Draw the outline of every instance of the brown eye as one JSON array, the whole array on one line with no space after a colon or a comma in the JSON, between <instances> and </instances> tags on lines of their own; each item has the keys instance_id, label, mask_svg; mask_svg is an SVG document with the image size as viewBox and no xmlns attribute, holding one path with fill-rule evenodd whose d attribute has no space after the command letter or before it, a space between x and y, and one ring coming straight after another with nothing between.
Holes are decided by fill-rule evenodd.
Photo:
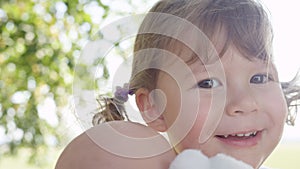
<instances>
[{"instance_id":1,"label":"brown eye","mask_svg":"<svg viewBox=\"0 0 300 169\"><path fill-rule=\"evenodd\" d=\"M268 74L258 74L253 76L252 76L250 80L250 83L259 84L264 84L270 81L273 81L274 80L272 76Z\"/></svg>"},{"instance_id":2,"label":"brown eye","mask_svg":"<svg viewBox=\"0 0 300 169\"><path fill-rule=\"evenodd\" d=\"M204 88L207 89L217 87L222 85L220 81L216 79L204 79L206 80L201 80L203 81L198 82L197 86L200 88Z\"/></svg>"}]
</instances>

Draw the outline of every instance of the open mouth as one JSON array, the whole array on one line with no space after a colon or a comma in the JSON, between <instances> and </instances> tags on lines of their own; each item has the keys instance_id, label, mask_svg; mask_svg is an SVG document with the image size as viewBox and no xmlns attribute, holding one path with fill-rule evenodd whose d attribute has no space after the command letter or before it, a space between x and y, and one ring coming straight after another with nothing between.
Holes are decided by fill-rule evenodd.
<instances>
[{"instance_id":1,"label":"open mouth","mask_svg":"<svg viewBox=\"0 0 300 169\"><path fill-rule=\"evenodd\" d=\"M254 137L257 135L258 131L256 131L247 133L234 134L218 135L215 136L217 137L226 139L229 138L234 138L245 139L249 138Z\"/></svg>"},{"instance_id":2,"label":"open mouth","mask_svg":"<svg viewBox=\"0 0 300 169\"><path fill-rule=\"evenodd\" d=\"M262 131L252 131L250 132L240 133L234 134L216 135L215 137L219 140L227 145L242 147L246 147L253 146L257 144L258 144L259 140L261 139Z\"/></svg>"}]
</instances>

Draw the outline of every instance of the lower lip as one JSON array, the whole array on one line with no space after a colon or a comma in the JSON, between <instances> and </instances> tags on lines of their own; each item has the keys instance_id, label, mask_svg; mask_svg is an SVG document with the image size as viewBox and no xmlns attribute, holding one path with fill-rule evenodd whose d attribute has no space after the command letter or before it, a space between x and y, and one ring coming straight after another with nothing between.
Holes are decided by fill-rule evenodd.
<instances>
[{"instance_id":1,"label":"lower lip","mask_svg":"<svg viewBox=\"0 0 300 169\"><path fill-rule=\"evenodd\" d=\"M262 131L258 131L260 132L257 132L256 136L252 137L245 138L231 137L226 138L216 137L217 139L226 144L231 146L240 147L251 147L257 145L262 136Z\"/></svg>"}]
</instances>

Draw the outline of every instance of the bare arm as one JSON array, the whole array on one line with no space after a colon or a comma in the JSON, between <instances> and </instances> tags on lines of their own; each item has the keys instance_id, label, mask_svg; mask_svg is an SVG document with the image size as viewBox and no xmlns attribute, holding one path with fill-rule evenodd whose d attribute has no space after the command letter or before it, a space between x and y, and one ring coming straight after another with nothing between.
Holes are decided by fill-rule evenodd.
<instances>
[{"instance_id":1,"label":"bare arm","mask_svg":"<svg viewBox=\"0 0 300 169\"><path fill-rule=\"evenodd\" d=\"M170 163L175 157L175 153L164 137L148 127L135 123L120 121L105 123L90 129L73 140L65 149L59 158L56 165L55 169L100 169L111 169L126 168L130 169L135 168L167 169Z\"/></svg>"}]
</instances>

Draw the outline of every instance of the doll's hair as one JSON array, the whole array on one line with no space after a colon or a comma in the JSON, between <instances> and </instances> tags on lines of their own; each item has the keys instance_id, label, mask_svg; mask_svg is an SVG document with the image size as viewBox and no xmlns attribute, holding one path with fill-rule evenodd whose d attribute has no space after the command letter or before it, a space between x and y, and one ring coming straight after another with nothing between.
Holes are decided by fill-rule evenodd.
<instances>
[{"instance_id":1,"label":"doll's hair","mask_svg":"<svg viewBox=\"0 0 300 169\"><path fill-rule=\"evenodd\" d=\"M225 39L222 45L222 50L218 53L220 57L224 54L230 45L236 47L247 59L252 60L256 58L260 59L268 63L272 63L272 47L273 33L269 18L267 13L263 6L258 2L254 0L161 0L153 6L149 13L156 13L169 14L184 19L188 21L200 29L210 41L214 42L218 41L217 37L221 31L225 35ZM145 66L144 61L152 59L146 54L142 56L137 54L140 51L147 49L161 49L166 50L179 56L181 49L192 51L191 57L184 61L188 64L195 61L198 57L188 46L176 39L165 35L145 32L150 32L154 25L160 25L156 19L147 14L139 29L139 33L137 34L134 46L134 55L131 78L129 84L129 93L134 94L140 88L146 88L150 90L155 89L158 76L160 70L153 68L143 69L141 65ZM105 103L104 107L95 117L101 114L113 114L103 116L102 121L119 120L126 119L126 113L121 112L117 112L120 106L125 106L114 104L114 98L106 98L102 99ZM294 92L294 80L290 83L284 83L284 89L289 107L295 98L295 95L299 95L299 87ZM180 46L179 49L174 49L174 46ZM115 117L111 115L120 115ZM124 107L120 108L125 111ZM176 25L168 25L171 27Z\"/></svg>"}]
</instances>

